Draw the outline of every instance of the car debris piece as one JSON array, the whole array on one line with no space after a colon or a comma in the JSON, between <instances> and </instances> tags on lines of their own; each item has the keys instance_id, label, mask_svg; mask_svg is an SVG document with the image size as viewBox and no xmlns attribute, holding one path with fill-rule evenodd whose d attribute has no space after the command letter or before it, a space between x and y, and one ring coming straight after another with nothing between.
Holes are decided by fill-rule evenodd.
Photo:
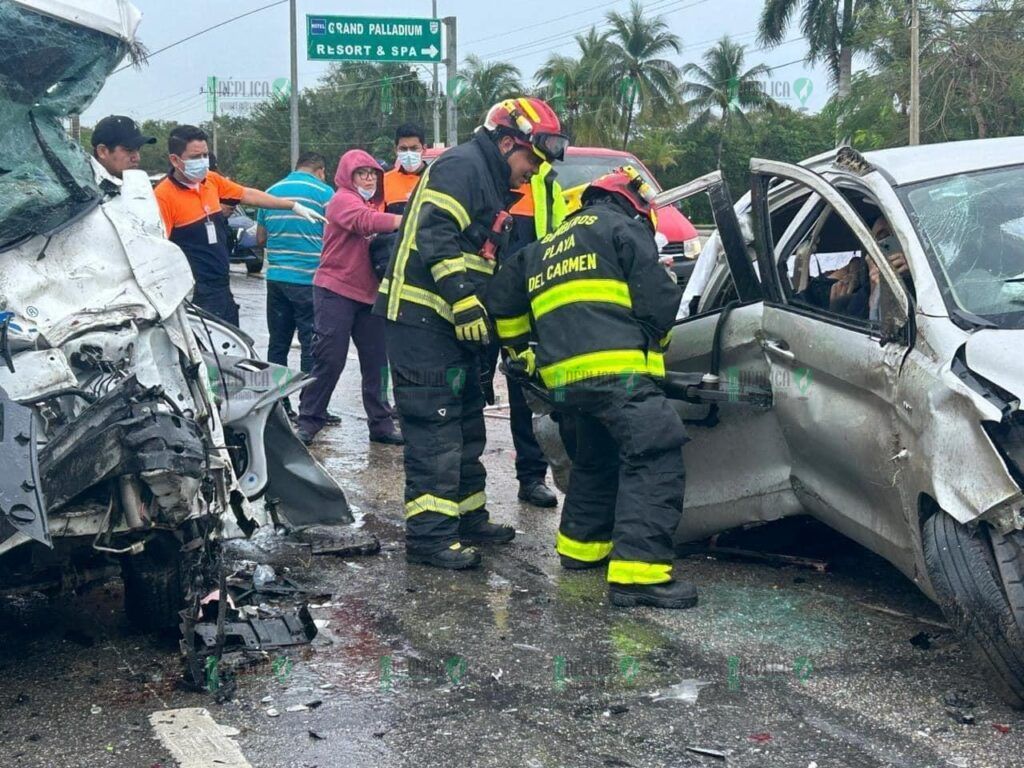
<instances>
[{"instance_id":1,"label":"car debris piece","mask_svg":"<svg viewBox=\"0 0 1024 768\"><path fill-rule=\"evenodd\" d=\"M249 650L267 650L311 643L317 632L316 627L305 605L291 610L283 610L277 615L264 618L224 622L224 646L226 650L244 649ZM218 628L216 622L203 622L192 625L191 629L194 643L199 650L213 650L217 645Z\"/></svg>"},{"instance_id":2,"label":"car debris piece","mask_svg":"<svg viewBox=\"0 0 1024 768\"><path fill-rule=\"evenodd\" d=\"M19 532L32 539L52 547L39 471L36 443L36 433L32 410L11 400L4 389L0 386L0 455L4 469L3 476L0 480L0 543Z\"/></svg>"},{"instance_id":3,"label":"car debris piece","mask_svg":"<svg viewBox=\"0 0 1024 768\"><path fill-rule=\"evenodd\" d=\"M380 550L379 538L368 532L336 525L315 525L297 529L292 532L291 538L296 541L309 544L313 555L333 555L341 557L376 555Z\"/></svg>"},{"instance_id":4,"label":"car debris piece","mask_svg":"<svg viewBox=\"0 0 1024 768\"><path fill-rule=\"evenodd\" d=\"M692 746L686 747L687 751L700 755L717 758L725 761L732 752L708 748Z\"/></svg>"},{"instance_id":5,"label":"car debris piece","mask_svg":"<svg viewBox=\"0 0 1024 768\"><path fill-rule=\"evenodd\" d=\"M678 553L693 554L703 554L715 557L723 557L757 561L780 566L793 566L813 569L821 574L827 572L829 565L827 561L797 556L764 552L731 547L719 547L715 542L716 537L712 537L706 545L694 544L680 545L677 549Z\"/></svg>"}]
</instances>

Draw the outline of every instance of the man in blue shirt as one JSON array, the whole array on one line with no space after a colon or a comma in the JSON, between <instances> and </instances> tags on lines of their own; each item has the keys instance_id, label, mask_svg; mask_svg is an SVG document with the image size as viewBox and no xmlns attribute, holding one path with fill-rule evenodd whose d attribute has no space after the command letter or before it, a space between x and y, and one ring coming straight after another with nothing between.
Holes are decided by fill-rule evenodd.
<instances>
[{"instance_id":1,"label":"man in blue shirt","mask_svg":"<svg viewBox=\"0 0 1024 768\"><path fill-rule=\"evenodd\" d=\"M313 323L313 278L320 261L323 238L323 224L311 223L289 211L260 209L257 220L257 245L266 249L267 271L266 275L267 297L266 305L269 340L267 358L272 364L287 365L290 346L297 330L301 349L301 370L308 373L313 367L312 347ZM325 158L320 154L308 152L300 155L295 171L270 187L267 193L297 201L323 215L334 190L325 181Z\"/></svg>"}]
</instances>

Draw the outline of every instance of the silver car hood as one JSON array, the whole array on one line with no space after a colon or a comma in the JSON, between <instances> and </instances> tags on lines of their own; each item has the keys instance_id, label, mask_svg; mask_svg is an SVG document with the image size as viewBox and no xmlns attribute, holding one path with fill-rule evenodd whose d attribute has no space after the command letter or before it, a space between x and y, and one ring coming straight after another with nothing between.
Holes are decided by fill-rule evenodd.
<instances>
[{"instance_id":1,"label":"silver car hood","mask_svg":"<svg viewBox=\"0 0 1024 768\"><path fill-rule=\"evenodd\" d=\"M1024 330L985 330L975 331L966 342L966 362L971 370L1001 387L1024 402Z\"/></svg>"}]
</instances>

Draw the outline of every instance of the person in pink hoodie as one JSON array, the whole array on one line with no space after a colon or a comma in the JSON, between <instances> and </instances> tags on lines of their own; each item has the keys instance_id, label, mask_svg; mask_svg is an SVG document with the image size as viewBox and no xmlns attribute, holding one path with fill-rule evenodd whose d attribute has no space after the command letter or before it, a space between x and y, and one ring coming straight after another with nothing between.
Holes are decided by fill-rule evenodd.
<instances>
[{"instance_id":1,"label":"person in pink hoodie","mask_svg":"<svg viewBox=\"0 0 1024 768\"><path fill-rule=\"evenodd\" d=\"M321 261L313 280L314 304L313 383L302 390L297 428L300 438L308 445L327 422L327 407L346 362L350 339L355 343L360 361L363 404L368 418L371 441L401 445L403 440L395 425L392 408L387 401L384 382L388 364L384 338L385 320L370 313L379 288L379 281L373 270L369 252L370 242L376 235L396 231L401 223L401 216L380 211L383 194L383 169L366 151L355 149L341 155L335 177L336 191L327 205Z\"/></svg>"}]
</instances>

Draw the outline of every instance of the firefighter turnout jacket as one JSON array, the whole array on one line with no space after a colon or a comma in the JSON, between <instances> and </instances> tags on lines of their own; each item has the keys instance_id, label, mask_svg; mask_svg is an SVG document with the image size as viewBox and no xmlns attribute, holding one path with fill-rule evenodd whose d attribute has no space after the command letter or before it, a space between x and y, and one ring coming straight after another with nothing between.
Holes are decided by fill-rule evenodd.
<instances>
[{"instance_id":1,"label":"firefighter turnout jacket","mask_svg":"<svg viewBox=\"0 0 1024 768\"><path fill-rule=\"evenodd\" d=\"M565 219L567 212L567 206L562 188L556 180L557 176L550 163L545 162L541 166L538 173L533 176L530 181L521 185L517 192L521 197L509 210L515 219L515 232L512 242L526 244L540 239L558 227ZM510 250L518 250L514 244Z\"/></svg>"},{"instance_id":2,"label":"firefighter turnout jacket","mask_svg":"<svg viewBox=\"0 0 1024 768\"><path fill-rule=\"evenodd\" d=\"M450 149L425 170L408 203L398 246L390 262L373 311L391 321L453 334L454 316L460 303L479 293L495 272L496 262L479 255L489 237L497 215L512 202L509 166L490 137L481 131L470 142Z\"/></svg>"},{"instance_id":3,"label":"firefighter turnout jacket","mask_svg":"<svg viewBox=\"0 0 1024 768\"><path fill-rule=\"evenodd\" d=\"M681 291L659 262L656 242L646 224L634 219L614 201L604 197L568 218L558 229L509 258L489 286L485 302L502 345L520 353L536 340L536 371L543 385L551 389L602 376L641 374L663 379L665 371L663 355L681 298Z\"/></svg>"}]
</instances>

